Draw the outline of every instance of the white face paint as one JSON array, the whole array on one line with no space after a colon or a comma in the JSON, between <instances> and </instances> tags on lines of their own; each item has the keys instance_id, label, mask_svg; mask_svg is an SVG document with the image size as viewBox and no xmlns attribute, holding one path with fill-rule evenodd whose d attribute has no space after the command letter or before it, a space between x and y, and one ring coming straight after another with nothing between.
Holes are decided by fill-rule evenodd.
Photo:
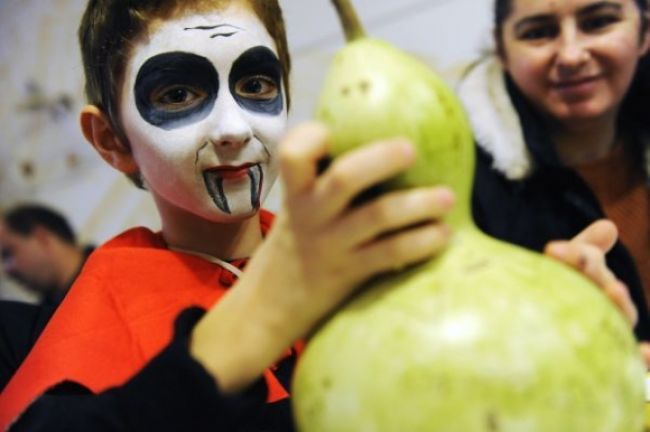
<instances>
[{"instance_id":1,"label":"white face paint","mask_svg":"<svg viewBox=\"0 0 650 432\"><path fill-rule=\"evenodd\" d=\"M259 19L249 10L234 5L217 13L191 15L164 22L133 48L131 60L127 64L121 98L121 120L146 186L158 200L216 222L233 220L249 216L257 211L277 176L276 150L278 141L286 126L286 103L282 83L282 73L274 42Z\"/></svg>"}]
</instances>

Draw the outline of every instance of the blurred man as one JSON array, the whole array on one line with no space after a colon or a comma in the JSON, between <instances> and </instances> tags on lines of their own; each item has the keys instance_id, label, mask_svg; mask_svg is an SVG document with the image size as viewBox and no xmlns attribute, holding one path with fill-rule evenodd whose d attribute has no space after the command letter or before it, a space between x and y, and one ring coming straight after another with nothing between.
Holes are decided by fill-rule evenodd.
<instances>
[{"instance_id":1,"label":"blurred man","mask_svg":"<svg viewBox=\"0 0 650 432\"><path fill-rule=\"evenodd\" d=\"M0 301L0 391L26 356L78 274L92 248L78 245L75 234L67 220L57 212L41 205L30 204L14 207L0 216L0 261L5 274L40 297L40 303L36 305L14 301Z\"/></svg>"},{"instance_id":2,"label":"blurred man","mask_svg":"<svg viewBox=\"0 0 650 432\"><path fill-rule=\"evenodd\" d=\"M41 298L41 304L55 306L59 304L81 268L89 252L88 248L81 247L77 243L75 233L66 219L56 211L41 205L30 204L18 206L7 211L0 218L0 257L5 273L27 289L38 294Z\"/></svg>"}]
</instances>

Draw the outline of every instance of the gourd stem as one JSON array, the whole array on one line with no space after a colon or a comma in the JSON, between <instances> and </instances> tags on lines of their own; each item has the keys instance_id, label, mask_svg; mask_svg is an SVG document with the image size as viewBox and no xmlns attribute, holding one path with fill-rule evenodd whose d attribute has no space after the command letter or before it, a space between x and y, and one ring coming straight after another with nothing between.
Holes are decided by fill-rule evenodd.
<instances>
[{"instance_id":1,"label":"gourd stem","mask_svg":"<svg viewBox=\"0 0 650 432\"><path fill-rule=\"evenodd\" d=\"M335 7L344 31L346 39L349 42L365 37L365 31L350 0L332 0Z\"/></svg>"}]
</instances>

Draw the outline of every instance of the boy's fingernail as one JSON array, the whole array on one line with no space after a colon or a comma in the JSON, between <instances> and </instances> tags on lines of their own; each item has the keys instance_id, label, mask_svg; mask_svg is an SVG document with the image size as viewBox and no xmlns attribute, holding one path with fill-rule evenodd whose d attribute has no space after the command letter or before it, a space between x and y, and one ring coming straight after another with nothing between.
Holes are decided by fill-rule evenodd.
<instances>
[{"instance_id":1,"label":"boy's fingernail","mask_svg":"<svg viewBox=\"0 0 650 432\"><path fill-rule=\"evenodd\" d=\"M447 188L437 188L436 191L437 200L443 205L448 208L454 204L455 200L455 196L452 190Z\"/></svg>"}]
</instances>

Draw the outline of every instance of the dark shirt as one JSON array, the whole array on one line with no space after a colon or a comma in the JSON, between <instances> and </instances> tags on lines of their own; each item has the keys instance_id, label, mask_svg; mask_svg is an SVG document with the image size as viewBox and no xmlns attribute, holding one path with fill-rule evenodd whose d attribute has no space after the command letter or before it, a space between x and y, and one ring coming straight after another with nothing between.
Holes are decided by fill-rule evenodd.
<instances>
[{"instance_id":1,"label":"dark shirt","mask_svg":"<svg viewBox=\"0 0 650 432\"><path fill-rule=\"evenodd\" d=\"M27 355L52 316L83 267L83 262L64 290L54 289L45 294L38 305L16 301L0 300L0 391L4 388ZM85 246L84 251L84 262L94 250L94 246Z\"/></svg>"},{"instance_id":2,"label":"dark shirt","mask_svg":"<svg viewBox=\"0 0 650 432\"><path fill-rule=\"evenodd\" d=\"M3 389L29 352L52 315L57 306L53 305L35 305L22 302L5 300L0 302L0 391Z\"/></svg>"},{"instance_id":3,"label":"dark shirt","mask_svg":"<svg viewBox=\"0 0 650 432\"><path fill-rule=\"evenodd\" d=\"M492 156L479 147L477 151L476 169L473 194L473 216L479 228L494 237L541 253L546 243L552 240L572 238L590 224L606 216L596 196L576 172L560 162L543 123L509 82L510 95L520 117L527 146L535 165L535 171L528 177L521 180L510 180L494 168ZM607 264L614 274L627 285L632 299L639 313L639 318L634 330L638 339L650 341L650 320L641 279L632 257L624 245L619 240L606 256ZM641 157L642 149L633 149Z\"/></svg>"},{"instance_id":4,"label":"dark shirt","mask_svg":"<svg viewBox=\"0 0 650 432\"><path fill-rule=\"evenodd\" d=\"M230 397L220 393L214 379L189 353L189 337L193 327L203 314L199 308L191 308L184 311L176 321L174 339L160 354L155 357L133 378L124 385L95 395L82 386L69 382L59 384L37 400L10 430L14 432L103 431L154 431L158 432L175 431L290 432L294 430L289 399L270 404L266 404L267 387L264 379L259 380L245 392ZM279 364L275 374L286 388L290 387L290 380L295 362L294 354Z\"/></svg>"}]
</instances>

